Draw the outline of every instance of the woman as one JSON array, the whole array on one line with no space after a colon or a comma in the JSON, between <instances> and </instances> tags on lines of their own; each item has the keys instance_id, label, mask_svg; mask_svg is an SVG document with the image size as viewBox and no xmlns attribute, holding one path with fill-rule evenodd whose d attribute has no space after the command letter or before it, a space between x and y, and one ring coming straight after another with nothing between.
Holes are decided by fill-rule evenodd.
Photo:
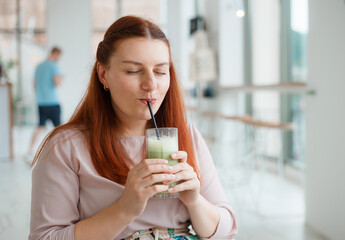
<instances>
[{"instance_id":1,"label":"woman","mask_svg":"<svg viewBox=\"0 0 345 240\"><path fill-rule=\"evenodd\" d=\"M223 239L232 238L236 232L236 223L230 206L226 201L207 147L199 133L187 125L185 109L182 96L172 61L169 44L163 32L153 23L137 17L123 17L111 25L105 34L103 41L99 43L96 59L87 93L68 123L55 129L47 138L35 158L32 183L31 230L29 239L190 239L208 238ZM145 129L153 127L147 101L151 103L159 127L177 127L179 132L179 146L181 150L172 154L171 158L179 160L179 164L169 167L164 159L145 159L144 136ZM179 194L179 199L150 199L152 195L165 191ZM197 237L189 232L188 225L192 225ZM181 182L175 186L169 188L170 182Z\"/></svg>"}]
</instances>

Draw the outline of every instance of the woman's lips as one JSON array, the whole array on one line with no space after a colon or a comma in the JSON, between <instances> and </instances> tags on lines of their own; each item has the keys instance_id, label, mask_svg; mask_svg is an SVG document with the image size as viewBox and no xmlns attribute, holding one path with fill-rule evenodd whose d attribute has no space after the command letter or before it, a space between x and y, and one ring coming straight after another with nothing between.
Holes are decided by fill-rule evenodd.
<instances>
[{"instance_id":1,"label":"woman's lips","mask_svg":"<svg viewBox=\"0 0 345 240\"><path fill-rule=\"evenodd\" d=\"M147 101L148 101L152 104L150 105L156 104L154 103L158 100L156 99L139 99L140 101L141 102L146 105L147 105Z\"/></svg>"}]
</instances>

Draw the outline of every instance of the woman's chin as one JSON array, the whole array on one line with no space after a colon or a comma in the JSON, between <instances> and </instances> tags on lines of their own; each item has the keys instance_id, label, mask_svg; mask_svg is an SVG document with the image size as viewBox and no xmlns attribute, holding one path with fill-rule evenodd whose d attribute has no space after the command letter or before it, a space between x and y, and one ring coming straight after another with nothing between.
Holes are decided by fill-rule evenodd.
<instances>
[{"instance_id":1,"label":"woman's chin","mask_svg":"<svg viewBox=\"0 0 345 240\"><path fill-rule=\"evenodd\" d=\"M138 117L140 120L151 121L152 117L151 119L151 115L149 111L145 112L140 113L140 115Z\"/></svg>"},{"instance_id":2,"label":"woman's chin","mask_svg":"<svg viewBox=\"0 0 345 240\"><path fill-rule=\"evenodd\" d=\"M145 114L141 116L140 119L143 120L147 121L151 120L151 115L150 115Z\"/></svg>"}]
</instances>

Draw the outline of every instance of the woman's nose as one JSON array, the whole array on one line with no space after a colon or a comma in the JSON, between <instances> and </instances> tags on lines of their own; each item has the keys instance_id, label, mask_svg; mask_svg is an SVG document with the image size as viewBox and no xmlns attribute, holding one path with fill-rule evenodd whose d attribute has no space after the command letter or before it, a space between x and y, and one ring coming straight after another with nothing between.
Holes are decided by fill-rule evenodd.
<instances>
[{"instance_id":1,"label":"woman's nose","mask_svg":"<svg viewBox=\"0 0 345 240\"><path fill-rule=\"evenodd\" d=\"M143 76L142 83L142 89L146 91L151 91L157 88L157 82L155 76L153 72L148 72Z\"/></svg>"}]
</instances>

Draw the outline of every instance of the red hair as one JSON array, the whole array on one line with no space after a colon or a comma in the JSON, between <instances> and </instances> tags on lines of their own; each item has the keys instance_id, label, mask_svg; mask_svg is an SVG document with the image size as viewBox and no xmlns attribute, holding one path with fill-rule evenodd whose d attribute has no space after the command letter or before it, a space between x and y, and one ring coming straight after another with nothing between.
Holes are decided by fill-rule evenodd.
<instances>
[{"instance_id":1,"label":"red hair","mask_svg":"<svg viewBox=\"0 0 345 240\"><path fill-rule=\"evenodd\" d=\"M110 65L110 56L116 52L116 47L120 41L135 37L143 37L149 39L157 39L161 40L167 44L170 54L170 45L165 35L158 26L148 21L138 17L128 16L119 19L111 25L105 33L103 41L98 46L96 57L96 62L93 68L89 85L87 91L75 111L70 120L65 124L54 129L47 138L40 148L36 155L32 165L34 165L48 140L62 130L79 128L84 135L88 145L92 161L95 168L100 175L117 183L124 185L126 181L128 173L130 169L126 161L127 157L117 137L121 132L121 128L120 123L112 106L110 92L105 91L99 79L96 66L98 62L106 66ZM188 152L188 162L200 177L199 170L196 161L192 139L187 123L186 111L181 90L170 55L170 86L162 103L159 109L155 115L156 120L159 127L174 127L178 128L179 144L179 149ZM152 119L148 125L152 125Z\"/></svg>"}]
</instances>

